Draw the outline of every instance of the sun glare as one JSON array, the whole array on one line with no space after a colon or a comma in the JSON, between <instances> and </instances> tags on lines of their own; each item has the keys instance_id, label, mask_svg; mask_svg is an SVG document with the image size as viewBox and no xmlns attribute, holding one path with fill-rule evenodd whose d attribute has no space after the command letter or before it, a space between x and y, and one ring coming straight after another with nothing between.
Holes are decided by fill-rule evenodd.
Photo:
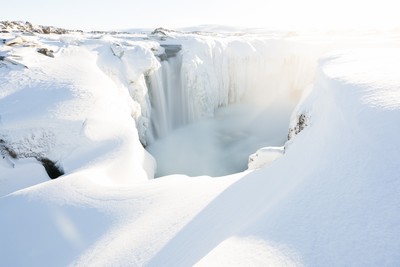
<instances>
[{"instance_id":1,"label":"sun glare","mask_svg":"<svg viewBox=\"0 0 400 267\"><path fill-rule=\"evenodd\" d=\"M294 1L290 0L278 1L264 1L254 0L247 3L247 7L237 6L239 14L246 17L236 21L239 23L247 23L252 26L257 26L275 29L378 29L391 29L400 27L400 17L397 11L395 2L390 0L376 1L353 1L349 0L323 1L314 0Z\"/></svg>"}]
</instances>

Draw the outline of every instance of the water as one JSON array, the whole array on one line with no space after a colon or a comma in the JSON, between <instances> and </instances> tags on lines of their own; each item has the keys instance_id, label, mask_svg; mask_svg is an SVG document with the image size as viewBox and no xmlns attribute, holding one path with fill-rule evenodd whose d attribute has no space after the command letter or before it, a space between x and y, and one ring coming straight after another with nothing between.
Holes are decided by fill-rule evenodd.
<instances>
[{"instance_id":1,"label":"water","mask_svg":"<svg viewBox=\"0 0 400 267\"><path fill-rule=\"evenodd\" d=\"M248 156L261 147L268 146L282 146L286 140L291 108L286 107L273 106L263 110L247 105L233 105L217 110L215 117L211 118L179 128L150 145L147 149L157 160L157 166L156 177L172 174L185 174L191 176L207 175L212 176L221 176L239 172L247 169Z\"/></svg>"}]
</instances>

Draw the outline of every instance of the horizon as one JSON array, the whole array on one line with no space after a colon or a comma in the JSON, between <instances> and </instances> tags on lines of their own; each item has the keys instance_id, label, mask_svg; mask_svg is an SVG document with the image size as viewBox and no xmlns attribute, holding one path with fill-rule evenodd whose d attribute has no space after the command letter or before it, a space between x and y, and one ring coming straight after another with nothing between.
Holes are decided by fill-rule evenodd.
<instances>
[{"instance_id":1,"label":"horizon","mask_svg":"<svg viewBox=\"0 0 400 267\"><path fill-rule=\"evenodd\" d=\"M333 3L314 0L305 0L301 2L289 0L280 1L242 0L232 3L226 0L213 1L209 0L197 1L188 3L182 0L171 0L167 2L157 1L152 2L119 0L109 1L105 0L81 2L77 0L61 1L56 2L45 0L38 0L34 2L26 0L21 0L17 2L11 2L4 6L1 20L16 21L28 21L33 24L88 31L93 30L102 30L153 29L161 27L171 29L177 29L204 26L217 26L224 27L290 31L295 30L356 30L393 29L400 28L400 18L397 14L394 0L384 0L377 3L367 3L360 1L352 1L338 0Z\"/></svg>"}]
</instances>

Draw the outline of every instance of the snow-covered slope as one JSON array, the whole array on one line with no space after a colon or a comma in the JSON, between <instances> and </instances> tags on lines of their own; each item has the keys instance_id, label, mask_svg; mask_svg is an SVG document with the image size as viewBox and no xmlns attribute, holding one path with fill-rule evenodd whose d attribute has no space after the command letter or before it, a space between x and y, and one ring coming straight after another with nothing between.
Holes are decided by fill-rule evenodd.
<instances>
[{"instance_id":1,"label":"snow-covered slope","mask_svg":"<svg viewBox=\"0 0 400 267\"><path fill-rule=\"evenodd\" d=\"M0 70L0 78L2 82L0 86L0 146L3 158L0 167L2 171L0 178L3 184L13 183L14 179L20 179L19 169L28 163L35 169L46 159L56 165L62 172L69 173L92 166L100 166L105 173L117 174L114 182L141 180L153 177L154 168L151 156L144 150L137 137L135 118L140 111L139 103L133 101L127 89L114 82L102 67L104 58L116 58L97 51L98 45L88 42L86 46L75 45L81 36L52 36L48 39L22 35L19 37L9 34L4 36L6 44L1 47L2 60ZM44 173L36 172L33 178L43 182L43 178L48 176ZM52 51L50 56L39 53L40 49ZM38 160L25 162L25 158L33 158ZM140 58L147 63L145 55L140 54ZM127 51L123 58L130 56ZM1 190L7 190L4 184ZM19 43L12 43L17 39ZM109 42L108 47L111 53Z\"/></svg>"},{"instance_id":2,"label":"snow-covered slope","mask_svg":"<svg viewBox=\"0 0 400 267\"><path fill-rule=\"evenodd\" d=\"M313 86L300 102L292 116L289 137L284 154L263 168L218 178L175 175L149 180L154 170L153 161L141 145L154 118L146 76L160 75L159 70L173 64L168 58L167 45L183 44L181 54L182 66L189 64L181 88L188 88L188 84L196 85L191 92L203 99L212 113L214 108L230 102L229 95L238 95L246 85L256 90L258 85L239 76L238 61L248 59L246 70L258 62L253 48L277 64L279 71L265 63L259 68L266 68L273 81L275 72L288 80L271 82L280 88L277 93L268 86L266 92L279 95L275 98L285 102L303 81L288 87L297 77L312 81L317 63L311 59L332 48L320 43L304 42L301 36L283 42L255 36L228 38L206 35L181 35L172 32L167 38L157 34L146 37L133 35L106 35L71 33L67 35L21 35L20 43L1 46L0 128L2 153L5 157L0 162L0 266L7 266L252 266L400 266L400 218L398 214L400 182L398 159L400 143L398 138L400 111L400 48L358 49L332 53L319 61ZM227 80L236 82L229 86L209 74L211 60L237 76ZM41 157L56 163L66 174L57 180L49 180L40 162ZM254 99L245 89L242 100L267 106L270 99ZM52 50L53 57L36 52L41 48ZM3 33L3 38L10 42L16 33ZM309 55L302 58L311 65L297 64L299 55ZM372 40L367 46L382 46L381 41ZM226 65L219 63L221 59L236 62ZM291 48L279 53L282 43ZM225 48L231 54L224 59ZM207 90L209 85L218 91Z\"/></svg>"},{"instance_id":3,"label":"snow-covered slope","mask_svg":"<svg viewBox=\"0 0 400 267\"><path fill-rule=\"evenodd\" d=\"M223 232L199 232L200 237L217 239L214 247L204 248L204 255L198 255L204 265L228 265L243 262L248 258L261 265L268 263L275 265L287 264L313 266L399 266L400 244L397 238L400 232L398 209L400 202L398 194L400 187L398 157L400 144L397 136L398 126L396 122L400 116L400 82L398 73L400 50L380 50L351 51L336 54L321 60L316 82L313 91L298 109L299 114L309 114L309 125L288 144L285 155L266 168L245 177L225 191L211 207L201 214L208 217L210 225L228 224L234 228ZM209 214L214 207L232 205L235 209L216 218ZM188 227L171 247L177 248L193 228ZM253 247L259 251L249 254L248 250ZM235 190L241 197L235 196ZM251 193L251 198L244 192Z\"/></svg>"}]
</instances>

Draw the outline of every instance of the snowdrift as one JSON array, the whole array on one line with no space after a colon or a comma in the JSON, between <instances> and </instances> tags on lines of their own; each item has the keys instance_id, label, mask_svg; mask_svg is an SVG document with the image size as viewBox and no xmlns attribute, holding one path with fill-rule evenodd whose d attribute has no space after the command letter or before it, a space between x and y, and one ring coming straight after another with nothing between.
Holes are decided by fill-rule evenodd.
<instances>
[{"instance_id":1,"label":"snowdrift","mask_svg":"<svg viewBox=\"0 0 400 267\"><path fill-rule=\"evenodd\" d=\"M23 35L13 38L15 34L7 34L5 43L0 51L4 60L0 62L0 78L2 82L0 88L0 146L2 157L0 166L1 172L2 194L14 191L6 189L9 185L13 190L20 180L27 179L27 163L32 170L30 181L25 181L29 184L45 181L48 176L41 166L44 160L53 164L63 173L67 174L96 166L101 166L102 171L118 174L113 182L122 182L127 183L139 180L146 180L154 175L154 160L143 148L139 140L135 120L140 112L139 104L132 99L127 88L113 80L109 69L102 69L102 65L107 59L117 61L116 65L123 65L124 58L140 57L144 66L137 64L136 69L149 68L157 62L152 53L153 61L146 56L147 49L140 50L140 46L134 50L127 48L121 60L112 54L110 42L104 41L103 47L109 48L108 55L100 48L98 52L88 39L86 45L79 46L79 42L86 42L78 36L53 36L54 39ZM126 79L131 78L132 73L127 70ZM44 51L53 51L48 56ZM139 74L133 78L141 79Z\"/></svg>"}]
</instances>

